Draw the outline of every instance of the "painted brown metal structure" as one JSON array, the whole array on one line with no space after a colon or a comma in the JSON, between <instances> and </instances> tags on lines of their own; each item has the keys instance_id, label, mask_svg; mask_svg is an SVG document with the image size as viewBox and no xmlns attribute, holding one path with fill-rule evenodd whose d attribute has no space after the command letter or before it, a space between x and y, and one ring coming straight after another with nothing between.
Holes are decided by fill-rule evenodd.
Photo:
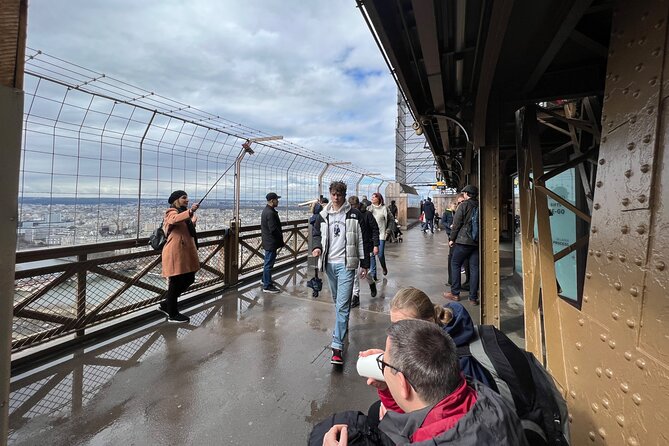
<instances>
[{"instance_id":1,"label":"painted brown metal structure","mask_svg":"<svg viewBox=\"0 0 669 446\"><path fill-rule=\"evenodd\" d=\"M666 203L669 175L665 160L667 133L665 97L669 96L669 82L667 50L669 7L664 1L640 1L422 0L359 0L363 16L373 28L394 75L424 131L436 159L471 159L472 172L457 172L470 183L480 178L482 218L482 320L499 325L499 245L503 205L511 200L513 191L507 178L518 175L522 249L522 272L526 347L542 360L568 399L573 444L643 445L669 443L666 421L669 416L669 307L668 294L669 216ZM575 219L575 241L556 249L551 228L551 207L557 204ZM577 299L566 299L555 265L569 255L575 260ZM574 174L575 199L568 200L550 187L550 180L568 170ZM461 130L441 116L455 117L472 138L463 141ZM461 187L444 169L444 178Z\"/></svg>"}]
</instances>

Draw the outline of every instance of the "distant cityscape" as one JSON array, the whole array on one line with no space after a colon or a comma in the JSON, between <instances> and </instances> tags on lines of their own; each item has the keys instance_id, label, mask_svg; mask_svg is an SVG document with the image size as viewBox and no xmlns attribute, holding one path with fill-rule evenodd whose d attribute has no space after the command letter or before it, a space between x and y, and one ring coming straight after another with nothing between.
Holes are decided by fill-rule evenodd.
<instances>
[{"instance_id":1,"label":"distant cityscape","mask_svg":"<svg viewBox=\"0 0 669 446\"><path fill-rule=\"evenodd\" d=\"M137 199L113 198L69 198L31 197L22 199L19 203L19 218L17 230L17 251L51 247L79 245L118 240L146 237L161 223L166 206L163 199L143 199L139 207ZM204 202L198 214L197 230L202 231L220 229L229 226L233 215L234 205L232 200L213 200ZM242 200L240 207L240 218L242 225L260 224L260 215L266 203ZM293 204L287 206L280 202L278 210L282 221L309 218L309 207L299 207Z\"/></svg>"}]
</instances>

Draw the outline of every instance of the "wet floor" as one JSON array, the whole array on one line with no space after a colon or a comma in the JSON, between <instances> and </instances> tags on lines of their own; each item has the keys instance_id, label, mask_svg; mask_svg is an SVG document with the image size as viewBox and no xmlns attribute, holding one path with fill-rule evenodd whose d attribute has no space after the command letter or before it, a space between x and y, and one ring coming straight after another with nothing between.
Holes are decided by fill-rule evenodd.
<instances>
[{"instance_id":1,"label":"wet floor","mask_svg":"<svg viewBox=\"0 0 669 446\"><path fill-rule=\"evenodd\" d=\"M344 367L330 365L330 342L335 313L326 282L319 297L314 299L305 284L313 273L303 266L274 275L283 293L274 295L263 294L258 284L217 295L186 312L192 317L190 325L170 325L157 317L153 322L106 343L70 354L57 363L13 378L10 408L10 444L89 445L121 444L126 445L166 444L175 445L281 445L304 444L313 424L336 411L351 409L365 411L377 395L355 371L357 351L385 345L384 329L389 325L388 308L392 296L401 287L414 286L423 290L437 302L442 302L448 246L445 232L425 235L414 229L405 232L404 243L386 245L389 275L379 278L379 294L373 299L363 281L360 308L352 310ZM470 310L479 310L465 303Z\"/></svg>"}]
</instances>

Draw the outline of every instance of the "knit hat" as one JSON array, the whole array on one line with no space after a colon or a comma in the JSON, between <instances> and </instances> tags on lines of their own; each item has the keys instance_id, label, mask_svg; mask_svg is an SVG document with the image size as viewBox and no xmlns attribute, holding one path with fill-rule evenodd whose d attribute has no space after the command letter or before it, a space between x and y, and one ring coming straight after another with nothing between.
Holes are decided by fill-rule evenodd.
<instances>
[{"instance_id":1,"label":"knit hat","mask_svg":"<svg viewBox=\"0 0 669 446\"><path fill-rule=\"evenodd\" d=\"M168 199L168 203L170 204L174 203L177 199L187 194L185 191L181 190L176 190L172 192Z\"/></svg>"}]
</instances>

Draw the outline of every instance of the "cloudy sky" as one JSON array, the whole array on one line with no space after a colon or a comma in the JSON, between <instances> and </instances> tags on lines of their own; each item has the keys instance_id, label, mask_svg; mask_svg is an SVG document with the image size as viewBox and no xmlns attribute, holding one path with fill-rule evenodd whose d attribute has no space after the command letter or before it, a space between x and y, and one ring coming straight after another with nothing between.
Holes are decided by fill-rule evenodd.
<instances>
[{"instance_id":1,"label":"cloudy sky","mask_svg":"<svg viewBox=\"0 0 669 446\"><path fill-rule=\"evenodd\" d=\"M354 0L155 0L30 0L29 6L28 46L68 61L271 134L278 134L309 149L353 162L360 168L394 178L394 124L396 116L396 87Z\"/></svg>"}]
</instances>

